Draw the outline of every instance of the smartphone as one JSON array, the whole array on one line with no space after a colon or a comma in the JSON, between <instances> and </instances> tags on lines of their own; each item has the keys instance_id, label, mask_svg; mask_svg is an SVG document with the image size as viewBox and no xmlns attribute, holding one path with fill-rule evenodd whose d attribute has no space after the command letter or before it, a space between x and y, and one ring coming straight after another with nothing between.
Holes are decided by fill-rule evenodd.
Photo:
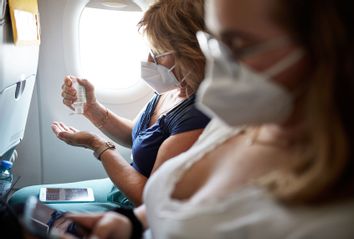
<instances>
[{"instance_id":1,"label":"smartphone","mask_svg":"<svg viewBox=\"0 0 354 239\"><path fill-rule=\"evenodd\" d=\"M21 220L23 225L28 231L34 235L40 238L48 238L49 235L52 235L52 232L48 225L48 223L52 216L55 210L41 203L36 197L32 196L27 199L25 206L23 215ZM70 219L66 219L66 225L73 224L71 226L71 230L68 230L69 227L65 228L60 227L60 225L56 225L56 229L63 232L70 233L78 238L86 238L90 234L90 230L76 223L73 223Z\"/></svg>"},{"instance_id":2,"label":"smartphone","mask_svg":"<svg viewBox=\"0 0 354 239\"><path fill-rule=\"evenodd\" d=\"M39 200L43 202L92 202L94 201L94 197L93 190L90 188L48 188L44 187L40 189L39 198Z\"/></svg>"},{"instance_id":3,"label":"smartphone","mask_svg":"<svg viewBox=\"0 0 354 239\"><path fill-rule=\"evenodd\" d=\"M38 201L35 197L31 196L31 197L27 199L25 206L23 218L24 226L28 229L33 233L41 235L47 235L49 232L49 226L46 224L49 220L51 215L54 211L54 209L52 209L45 205L38 203Z\"/></svg>"}]
</instances>

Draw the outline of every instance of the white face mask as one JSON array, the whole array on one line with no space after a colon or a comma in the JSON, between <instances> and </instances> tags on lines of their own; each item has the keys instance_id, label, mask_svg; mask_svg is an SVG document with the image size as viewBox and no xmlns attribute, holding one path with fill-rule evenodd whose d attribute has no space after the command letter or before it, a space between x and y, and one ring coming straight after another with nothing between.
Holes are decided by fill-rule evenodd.
<instances>
[{"instance_id":1,"label":"white face mask","mask_svg":"<svg viewBox=\"0 0 354 239\"><path fill-rule=\"evenodd\" d=\"M180 84L178 80L176 78L172 71L173 70L175 66L169 69L163 65L157 64L156 59L156 58L173 53L172 50L171 52L167 52L155 57L154 58L155 63L149 62L141 62L141 76L144 81L155 91L159 94L161 94L174 89L179 88Z\"/></svg>"},{"instance_id":2,"label":"white face mask","mask_svg":"<svg viewBox=\"0 0 354 239\"><path fill-rule=\"evenodd\" d=\"M230 54L228 49L215 39L210 38L206 33L198 33L197 35L201 48L207 59L206 75L197 93L197 107L209 115L218 117L226 123L231 126L247 125L269 123L276 123L284 121L292 111L293 102L291 94L284 88L278 84L272 82L271 78L278 74L297 62L301 58L303 54L302 50L297 50L282 60L278 62L269 69L263 73L257 73L242 63L238 64L232 61Z\"/></svg>"}]
</instances>

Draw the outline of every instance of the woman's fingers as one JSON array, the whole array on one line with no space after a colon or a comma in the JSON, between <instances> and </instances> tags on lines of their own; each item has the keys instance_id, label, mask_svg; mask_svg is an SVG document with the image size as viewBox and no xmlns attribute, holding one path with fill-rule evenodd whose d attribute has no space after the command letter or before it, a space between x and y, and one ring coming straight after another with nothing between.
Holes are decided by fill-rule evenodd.
<instances>
[{"instance_id":1,"label":"woman's fingers","mask_svg":"<svg viewBox=\"0 0 354 239\"><path fill-rule=\"evenodd\" d=\"M67 106L71 109L74 110L74 108L72 105L77 99L77 93L73 86L73 80L77 78L74 77L72 76L67 76L64 78L64 82L62 86L62 91L61 95L63 98L63 104Z\"/></svg>"},{"instance_id":2,"label":"woman's fingers","mask_svg":"<svg viewBox=\"0 0 354 239\"><path fill-rule=\"evenodd\" d=\"M59 132L63 132L67 131L68 127L66 126L61 122L54 122L53 121L52 126L54 126L57 131L57 132L61 133Z\"/></svg>"},{"instance_id":3,"label":"woman's fingers","mask_svg":"<svg viewBox=\"0 0 354 239\"><path fill-rule=\"evenodd\" d=\"M68 126L61 122L60 121L57 125L60 130L62 131L57 134L58 138L64 141L69 144L74 145L78 144L78 142L77 141L81 140L76 136L77 130L72 130L72 128Z\"/></svg>"},{"instance_id":4,"label":"woman's fingers","mask_svg":"<svg viewBox=\"0 0 354 239\"><path fill-rule=\"evenodd\" d=\"M77 91L73 92L71 91L73 90L68 89L70 90L66 90L62 91L61 96L66 99L72 100L76 100L77 99L76 92Z\"/></svg>"},{"instance_id":5,"label":"woman's fingers","mask_svg":"<svg viewBox=\"0 0 354 239\"><path fill-rule=\"evenodd\" d=\"M59 127L58 122L53 122L51 126L52 131L54 132L57 137L61 131L62 132L61 128Z\"/></svg>"},{"instance_id":6,"label":"woman's fingers","mask_svg":"<svg viewBox=\"0 0 354 239\"><path fill-rule=\"evenodd\" d=\"M74 77L70 76L66 76L64 79L64 84L62 86L62 90L66 92L71 95L77 94L76 93L76 91L73 86L73 82L74 78L75 78L76 81L76 78Z\"/></svg>"},{"instance_id":7,"label":"woman's fingers","mask_svg":"<svg viewBox=\"0 0 354 239\"><path fill-rule=\"evenodd\" d=\"M57 137L67 142L67 141L71 141L71 134L79 132L75 128L66 126L64 123L60 122L53 122L51 126L52 129L54 133L55 133Z\"/></svg>"},{"instance_id":8,"label":"woman's fingers","mask_svg":"<svg viewBox=\"0 0 354 239\"><path fill-rule=\"evenodd\" d=\"M72 133L76 133L80 131L75 128L70 126L69 128Z\"/></svg>"},{"instance_id":9,"label":"woman's fingers","mask_svg":"<svg viewBox=\"0 0 354 239\"><path fill-rule=\"evenodd\" d=\"M65 76L64 79L64 85L62 86L66 85L64 86L70 86L68 87L72 86L72 82L73 84L72 79L74 77L70 76Z\"/></svg>"},{"instance_id":10,"label":"woman's fingers","mask_svg":"<svg viewBox=\"0 0 354 239\"><path fill-rule=\"evenodd\" d=\"M94 228L93 227L92 235L96 236L101 239L115 238L120 239L126 239L130 238L131 228L132 227L130 222L128 218L119 214L112 212L108 212L104 214L100 220L98 220Z\"/></svg>"},{"instance_id":11,"label":"woman's fingers","mask_svg":"<svg viewBox=\"0 0 354 239\"><path fill-rule=\"evenodd\" d=\"M68 143L69 140L68 137L66 130L63 126L63 124L58 122L53 122L51 126L52 130L58 138Z\"/></svg>"},{"instance_id":12,"label":"woman's fingers","mask_svg":"<svg viewBox=\"0 0 354 239\"><path fill-rule=\"evenodd\" d=\"M63 123L61 122L58 124L62 127L63 131L70 132L71 132L70 128Z\"/></svg>"},{"instance_id":13,"label":"woman's fingers","mask_svg":"<svg viewBox=\"0 0 354 239\"><path fill-rule=\"evenodd\" d=\"M67 228L69 227L72 222L73 221L66 218L62 217L60 218L54 222L53 228L55 228L59 231L64 232L62 233L66 232Z\"/></svg>"},{"instance_id":14,"label":"woman's fingers","mask_svg":"<svg viewBox=\"0 0 354 239\"><path fill-rule=\"evenodd\" d=\"M94 87L93 84L86 79L80 79L76 77L72 76L67 76L64 78L64 82L62 86L62 91L61 95L63 98L63 104L69 107L73 110L75 110L74 109L72 105L77 99L77 92L75 88L73 87L74 81L76 82L85 88L86 96L86 105L88 105L96 103L96 99L94 91Z\"/></svg>"},{"instance_id":15,"label":"woman's fingers","mask_svg":"<svg viewBox=\"0 0 354 239\"><path fill-rule=\"evenodd\" d=\"M82 131L70 126L68 126L61 122L53 122L51 126L52 130L56 135L59 139L71 145L76 146L87 148L93 147L91 145L96 136L88 132Z\"/></svg>"},{"instance_id":16,"label":"woman's fingers","mask_svg":"<svg viewBox=\"0 0 354 239\"><path fill-rule=\"evenodd\" d=\"M67 106L74 111L75 110L73 106L72 105L74 101L70 100L63 99L63 104Z\"/></svg>"},{"instance_id":17,"label":"woman's fingers","mask_svg":"<svg viewBox=\"0 0 354 239\"><path fill-rule=\"evenodd\" d=\"M82 226L86 228L91 228L91 237L94 237L102 239L113 238L121 239L126 238L126 239L130 238L132 227L130 222L128 218L119 214L112 212L108 212L104 213L84 214L68 214L64 216L76 222Z\"/></svg>"},{"instance_id":18,"label":"woman's fingers","mask_svg":"<svg viewBox=\"0 0 354 239\"><path fill-rule=\"evenodd\" d=\"M114 229L119 225L115 225L114 226L115 222L109 215L107 215L111 213L107 213L107 214L103 215L103 217L98 221L93 229L92 234L98 238L103 239L107 239L111 236L110 235L114 234ZM114 237L117 238L119 237Z\"/></svg>"},{"instance_id":19,"label":"woman's fingers","mask_svg":"<svg viewBox=\"0 0 354 239\"><path fill-rule=\"evenodd\" d=\"M69 90L63 90L61 94L61 95L63 98L63 103L66 104L70 104L70 105L77 100L77 97L75 89L74 91L71 89L67 89Z\"/></svg>"},{"instance_id":20,"label":"woman's fingers","mask_svg":"<svg viewBox=\"0 0 354 239\"><path fill-rule=\"evenodd\" d=\"M80 85L84 86L85 90L88 91L93 91L94 89L93 85L86 79L81 79L77 78L77 81Z\"/></svg>"},{"instance_id":21,"label":"woman's fingers","mask_svg":"<svg viewBox=\"0 0 354 239\"><path fill-rule=\"evenodd\" d=\"M65 217L66 218L70 219L77 223L86 228L90 228L92 229L98 221L99 220L102 218L103 214L104 213L92 213L88 214L66 214Z\"/></svg>"}]
</instances>

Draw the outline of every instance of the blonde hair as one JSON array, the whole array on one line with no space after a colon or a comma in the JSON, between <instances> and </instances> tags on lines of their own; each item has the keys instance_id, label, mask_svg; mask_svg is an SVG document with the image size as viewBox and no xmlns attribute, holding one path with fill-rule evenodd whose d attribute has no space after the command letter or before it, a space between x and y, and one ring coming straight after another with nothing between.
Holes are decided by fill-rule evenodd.
<instances>
[{"instance_id":1,"label":"blonde hair","mask_svg":"<svg viewBox=\"0 0 354 239\"><path fill-rule=\"evenodd\" d=\"M147 36L149 41L154 48L162 52L174 51L175 59L175 70L177 78L184 79L181 86L187 95L195 93L204 77L205 58L200 49L196 36L196 31L205 31L204 16L204 0L157 0L146 12L141 20L138 24L139 29L143 29L143 31Z\"/></svg>"},{"instance_id":2,"label":"blonde hair","mask_svg":"<svg viewBox=\"0 0 354 239\"><path fill-rule=\"evenodd\" d=\"M352 26L351 7L345 1L329 0L324 3L312 0L278 0L276 15L276 20L284 26L307 52L311 64L309 77L305 82L307 90L304 103L304 119L308 130L295 164L289 166L288 170L277 173L268 178L268 185L273 192L280 200L290 203L318 203L341 199L354 196L354 110L352 106L354 99L354 85L353 81L354 73L354 32Z\"/></svg>"}]
</instances>

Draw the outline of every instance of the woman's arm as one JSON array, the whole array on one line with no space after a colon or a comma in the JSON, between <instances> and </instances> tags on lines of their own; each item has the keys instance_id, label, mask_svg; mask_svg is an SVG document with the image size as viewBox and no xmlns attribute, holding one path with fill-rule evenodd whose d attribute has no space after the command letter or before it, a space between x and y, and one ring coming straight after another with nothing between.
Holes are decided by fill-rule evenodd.
<instances>
[{"instance_id":1,"label":"woman's arm","mask_svg":"<svg viewBox=\"0 0 354 239\"><path fill-rule=\"evenodd\" d=\"M131 201L137 206L142 203L142 198L143 190L147 180L147 178L143 175L134 169L116 150L107 150L101 154L100 158L103 166L104 166L105 170L112 181L129 199Z\"/></svg>"},{"instance_id":2,"label":"woman's arm","mask_svg":"<svg viewBox=\"0 0 354 239\"><path fill-rule=\"evenodd\" d=\"M147 181L147 178L133 168L130 164L126 162L120 154L112 150L107 150L100 157L103 165L107 173L115 185L136 205L140 205L142 202L142 197L144 188ZM159 149L152 173L156 171L165 161L172 158L189 149L194 143L202 132L204 129L198 129L173 135L166 139L162 144Z\"/></svg>"},{"instance_id":3,"label":"woman's arm","mask_svg":"<svg viewBox=\"0 0 354 239\"><path fill-rule=\"evenodd\" d=\"M140 205L142 202L142 192L147 179L147 178L138 172L121 156L117 150L107 150L99 155L99 157L108 175L114 184L136 205ZM88 132L78 130L59 122L54 122L51 127L53 131L59 139L70 145L92 149L95 152L105 144L105 140L95 135Z\"/></svg>"},{"instance_id":4,"label":"woman's arm","mask_svg":"<svg viewBox=\"0 0 354 239\"><path fill-rule=\"evenodd\" d=\"M113 140L119 144L127 147L131 147L132 139L131 135L133 126L133 121L127 119L119 116L115 114L98 102L94 103L96 104L90 106L87 110L84 115L97 127L106 135Z\"/></svg>"},{"instance_id":5,"label":"woman's arm","mask_svg":"<svg viewBox=\"0 0 354 239\"><path fill-rule=\"evenodd\" d=\"M96 237L104 239L112 238L123 239L127 239L131 238L134 227L130 220L125 216L117 213L111 212L106 212L104 213L78 214L68 214L64 216L69 219L70 219L86 228L90 228L91 230L90 238ZM146 216L146 210L144 204L134 210L135 215L140 222L143 226L143 232L148 228L148 224ZM60 238L65 238L71 239L70 235L64 235Z\"/></svg>"},{"instance_id":6,"label":"woman's arm","mask_svg":"<svg viewBox=\"0 0 354 239\"><path fill-rule=\"evenodd\" d=\"M162 143L159 149L156 160L153 167L152 172L153 173L166 161L188 150L196 141L197 140L204 129L198 129L194 130L188 131L182 133L176 134L169 137Z\"/></svg>"},{"instance_id":7,"label":"woman's arm","mask_svg":"<svg viewBox=\"0 0 354 239\"><path fill-rule=\"evenodd\" d=\"M142 202L142 196L145 185L147 181L147 178L135 169L121 156L117 150L106 150L100 155L100 159L108 175L114 184L136 205L140 205ZM159 166L167 160L185 151L191 147L197 139L203 130L199 129L173 135L167 138L162 144L159 149L152 173L156 171ZM57 136L58 138L71 145L89 148L95 151L105 144L105 141L99 137L91 134L87 132L79 131L73 128L57 122L54 122L52 126L53 131Z\"/></svg>"}]
</instances>

